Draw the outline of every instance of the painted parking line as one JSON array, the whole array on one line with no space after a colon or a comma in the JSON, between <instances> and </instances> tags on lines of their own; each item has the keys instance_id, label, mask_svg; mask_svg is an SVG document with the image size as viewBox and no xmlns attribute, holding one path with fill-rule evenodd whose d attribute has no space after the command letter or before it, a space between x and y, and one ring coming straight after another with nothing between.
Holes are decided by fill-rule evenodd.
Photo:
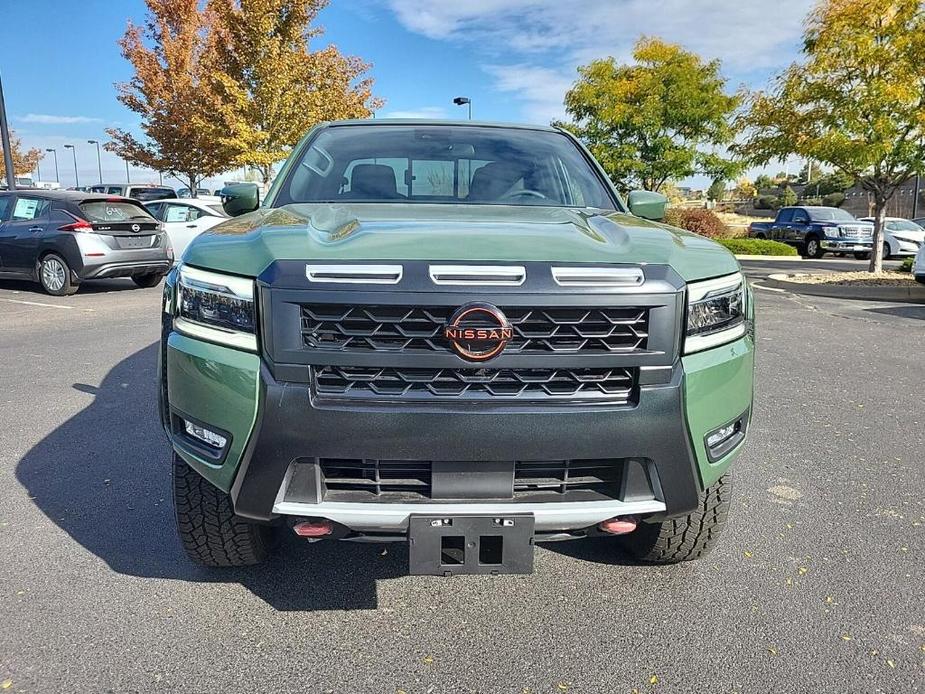
<instances>
[{"instance_id":1,"label":"painted parking line","mask_svg":"<svg viewBox=\"0 0 925 694\"><path fill-rule=\"evenodd\" d=\"M0 300L10 303L34 306L71 310L79 307L74 306L54 304L22 300L10 299L5 299L0 299ZM84 311L93 311L94 309L83 308Z\"/></svg>"},{"instance_id":2,"label":"painted parking line","mask_svg":"<svg viewBox=\"0 0 925 694\"><path fill-rule=\"evenodd\" d=\"M754 288L759 289L766 291L780 293L787 293L787 291L783 289L774 287L769 287L756 283L758 282L754 282L750 285Z\"/></svg>"}]
</instances>

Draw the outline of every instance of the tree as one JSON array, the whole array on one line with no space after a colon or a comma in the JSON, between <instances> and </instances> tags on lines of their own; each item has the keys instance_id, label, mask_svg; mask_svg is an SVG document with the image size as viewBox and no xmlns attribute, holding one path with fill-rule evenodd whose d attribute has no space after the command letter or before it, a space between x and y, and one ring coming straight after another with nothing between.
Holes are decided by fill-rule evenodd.
<instances>
[{"instance_id":1,"label":"tree","mask_svg":"<svg viewBox=\"0 0 925 694\"><path fill-rule=\"evenodd\" d=\"M720 201L724 198L726 189L726 184L723 179L717 178L712 182L707 191L707 198L712 201Z\"/></svg>"},{"instance_id":2,"label":"tree","mask_svg":"<svg viewBox=\"0 0 925 694\"><path fill-rule=\"evenodd\" d=\"M844 193L853 186L855 182L853 177L842 172L835 171L829 173L823 174L812 188L819 195L823 196L835 193Z\"/></svg>"},{"instance_id":3,"label":"tree","mask_svg":"<svg viewBox=\"0 0 925 694\"><path fill-rule=\"evenodd\" d=\"M565 96L565 108L572 121L558 124L569 129L588 145L618 188L626 190L636 187L658 191L667 181L680 179L699 173L715 178L732 179L740 169L738 164L714 152L730 143L734 134L729 118L740 102L740 97L727 95L719 61L704 62L696 54L656 38L642 37L633 49L634 64L620 65L612 58L597 60L579 68L579 78Z\"/></svg>"},{"instance_id":4,"label":"tree","mask_svg":"<svg viewBox=\"0 0 925 694\"><path fill-rule=\"evenodd\" d=\"M754 199L758 194L758 188L746 177L742 177L737 182L734 191L737 198L744 199Z\"/></svg>"},{"instance_id":5,"label":"tree","mask_svg":"<svg viewBox=\"0 0 925 694\"><path fill-rule=\"evenodd\" d=\"M769 90L749 95L747 112L739 123L747 133L736 149L757 165L793 152L831 165L859 182L872 195L875 223L870 271L882 271L883 224L887 203L902 183L922 169L925 158L925 15L920 0L889 0L878 4L865 0L825 0L810 15L804 37L805 63L788 68Z\"/></svg>"},{"instance_id":6,"label":"tree","mask_svg":"<svg viewBox=\"0 0 925 694\"><path fill-rule=\"evenodd\" d=\"M322 121L349 118L366 118L384 102L372 96L373 79L364 76L371 66L358 58L342 55L333 44L312 53L308 43L324 31L311 25L329 0L209 0L207 11L214 17L217 64L216 73L224 94L223 108L231 120L246 122L250 127L250 133L242 133L238 143L243 147L237 163L256 167L261 173L265 185L272 179L274 164L285 158L310 127Z\"/></svg>"},{"instance_id":7,"label":"tree","mask_svg":"<svg viewBox=\"0 0 925 694\"><path fill-rule=\"evenodd\" d=\"M11 153L13 164L14 174L26 174L34 170L37 164L42 157L41 151L36 148L32 148L23 152L21 141L15 134L11 128L9 135ZM5 178L5 172L2 167L4 162L2 143L0 143L0 177Z\"/></svg>"},{"instance_id":8,"label":"tree","mask_svg":"<svg viewBox=\"0 0 925 694\"><path fill-rule=\"evenodd\" d=\"M779 202L781 207L794 206L798 201L798 196L791 186L787 185L782 193L779 197Z\"/></svg>"},{"instance_id":9,"label":"tree","mask_svg":"<svg viewBox=\"0 0 925 694\"><path fill-rule=\"evenodd\" d=\"M755 178L754 185L759 193L765 190L776 188L777 186L776 182L769 176L765 174L761 174Z\"/></svg>"},{"instance_id":10,"label":"tree","mask_svg":"<svg viewBox=\"0 0 925 694\"><path fill-rule=\"evenodd\" d=\"M198 0L146 0L148 15L142 27L130 24L119 43L123 55L134 67L134 76L130 82L116 84L118 100L141 117L142 139L122 129L107 129L112 141L105 146L126 160L179 178L195 194L198 185L204 178L218 174L232 167L240 150L234 136L244 128L243 124L224 117L225 112L214 86L213 70L215 63L207 18L198 8Z\"/></svg>"}]
</instances>

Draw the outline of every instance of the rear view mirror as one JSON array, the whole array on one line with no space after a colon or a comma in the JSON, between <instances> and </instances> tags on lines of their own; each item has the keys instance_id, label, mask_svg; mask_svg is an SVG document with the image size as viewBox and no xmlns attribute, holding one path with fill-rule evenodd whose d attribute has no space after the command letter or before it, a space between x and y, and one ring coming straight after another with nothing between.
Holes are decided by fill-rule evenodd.
<instances>
[{"instance_id":1,"label":"rear view mirror","mask_svg":"<svg viewBox=\"0 0 925 694\"><path fill-rule=\"evenodd\" d=\"M668 202L668 197L655 192L643 190L636 190L629 193L628 198L628 204L630 212L636 216L655 221L660 221L664 219Z\"/></svg>"},{"instance_id":2,"label":"rear view mirror","mask_svg":"<svg viewBox=\"0 0 925 694\"><path fill-rule=\"evenodd\" d=\"M254 183L243 183L229 185L223 188L220 193L223 208L229 216L237 216L251 212L255 210L259 207L259 191L258 186Z\"/></svg>"}]
</instances>

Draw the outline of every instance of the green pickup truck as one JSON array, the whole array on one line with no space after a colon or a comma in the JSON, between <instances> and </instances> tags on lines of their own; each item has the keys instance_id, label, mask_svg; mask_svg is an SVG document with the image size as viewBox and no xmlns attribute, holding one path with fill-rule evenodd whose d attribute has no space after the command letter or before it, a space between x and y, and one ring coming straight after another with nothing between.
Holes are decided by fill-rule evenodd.
<instances>
[{"instance_id":1,"label":"green pickup truck","mask_svg":"<svg viewBox=\"0 0 925 694\"><path fill-rule=\"evenodd\" d=\"M309 541L408 542L411 574L518 573L532 572L534 542L614 536L614 549L646 562L671 563L703 556L715 544L730 505L730 465L742 450L752 411L754 345L752 296L735 258L711 240L661 224L666 198L640 190L622 200L587 150L568 133L554 128L422 121L351 121L318 125L297 145L261 206L254 188L229 186L222 194L230 219L195 239L164 285L159 373L161 421L172 445L174 495L179 535L191 559L213 567L257 563L268 554L272 532L291 532Z\"/></svg>"}]
</instances>

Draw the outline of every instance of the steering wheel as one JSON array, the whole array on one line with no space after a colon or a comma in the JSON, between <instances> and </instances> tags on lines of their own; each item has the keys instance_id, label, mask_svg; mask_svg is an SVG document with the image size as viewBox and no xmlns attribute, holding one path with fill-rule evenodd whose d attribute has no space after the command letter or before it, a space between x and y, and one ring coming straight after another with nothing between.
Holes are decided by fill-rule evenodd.
<instances>
[{"instance_id":1,"label":"steering wheel","mask_svg":"<svg viewBox=\"0 0 925 694\"><path fill-rule=\"evenodd\" d=\"M538 191L524 188L510 191L500 196L501 201L521 196L529 196L544 199L548 199L548 196Z\"/></svg>"}]
</instances>

